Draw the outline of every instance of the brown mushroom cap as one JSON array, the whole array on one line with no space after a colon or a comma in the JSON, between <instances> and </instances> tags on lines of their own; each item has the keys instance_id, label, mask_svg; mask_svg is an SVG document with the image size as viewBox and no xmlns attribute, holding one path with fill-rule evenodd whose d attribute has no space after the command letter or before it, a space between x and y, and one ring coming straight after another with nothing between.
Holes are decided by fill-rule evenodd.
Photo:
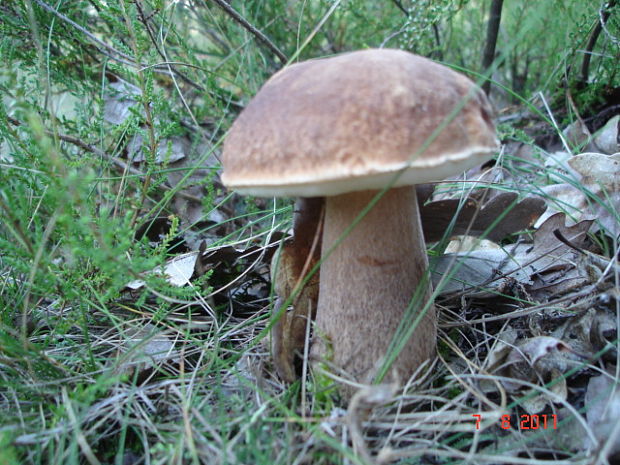
<instances>
[{"instance_id":1,"label":"brown mushroom cap","mask_svg":"<svg viewBox=\"0 0 620 465\"><path fill-rule=\"evenodd\" d=\"M222 181L228 187L244 194L271 196L326 196L352 191L383 188L399 170L404 170L393 187L438 180L463 171L490 158L498 147L490 106L484 94L466 77L432 61L400 50L372 49L294 64L280 71L269 79L235 121L224 143ZM429 137L446 122L446 127L428 144Z\"/></svg>"}]
</instances>

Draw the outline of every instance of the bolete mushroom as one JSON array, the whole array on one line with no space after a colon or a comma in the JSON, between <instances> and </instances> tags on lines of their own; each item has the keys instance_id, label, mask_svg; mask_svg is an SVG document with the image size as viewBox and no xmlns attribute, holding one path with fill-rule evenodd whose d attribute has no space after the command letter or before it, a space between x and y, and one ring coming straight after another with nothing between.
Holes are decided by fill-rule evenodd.
<instances>
[{"instance_id":1,"label":"bolete mushroom","mask_svg":"<svg viewBox=\"0 0 620 465\"><path fill-rule=\"evenodd\" d=\"M405 382L424 361L434 356L436 344L436 314L430 298L427 255L419 217L414 184L444 179L489 159L498 149L490 104L483 93L466 77L446 67L401 50L371 49L293 64L272 76L236 119L224 143L222 182L239 193L263 196L326 197L323 232L318 309L312 349L313 357L360 382L372 382L385 359L397 329L410 336L389 368L388 379ZM359 221L360 215L385 187L390 187ZM416 321L418 325L413 332L401 330Z\"/></svg>"}]
</instances>

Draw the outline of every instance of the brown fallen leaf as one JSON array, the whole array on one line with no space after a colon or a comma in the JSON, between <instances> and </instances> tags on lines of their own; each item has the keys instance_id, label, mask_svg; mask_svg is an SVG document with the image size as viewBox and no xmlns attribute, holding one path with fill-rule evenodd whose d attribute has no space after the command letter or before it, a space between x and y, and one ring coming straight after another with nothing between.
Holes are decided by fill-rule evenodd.
<instances>
[{"instance_id":1,"label":"brown fallen leaf","mask_svg":"<svg viewBox=\"0 0 620 465\"><path fill-rule=\"evenodd\" d=\"M140 89L132 84L109 73L107 76L110 82L106 88L104 99L104 119L109 122L115 125L119 125L125 122L127 118L131 115L131 108L138 104L138 99L141 94Z\"/></svg>"},{"instance_id":2,"label":"brown fallen leaf","mask_svg":"<svg viewBox=\"0 0 620 465\"><path fill-rule=\"evenodd\" d=\"M595 143L598 149L603 153L611 155L620 151L620 115L616 115L607 121L607 123L595 134Z\"/></svg>"},{"instance_id":3,"label":"brown fallen leaf","mask_svg":"<svg viewBox=\"0 0 620 465\"><path fill-rule=\"evenodd\" d=\"M577 119L562 131L565 138L571 146L581 151L595 151L596 147L594 144L592 135L587 127L581 119Z\"/></svg>"},{"instance_id":4,"label":"brown fallen leaf","mask_svg":"<svg viewBox=\"0 0 620 465\"><path fill-rule=\"evenodd\" d=\"M593 232L602 229L614 238L620 234L620 221L618 215L620 208L620 153L609 156L598 153L584 153L570 158L567 162L571 169L575 182L555 184L541 188L548 202L547 210L538 219L535 226L542 224L552 215L560 211L565 212L570 219L575 222L586 219L596 219L596 224L593 228Z\"/></svg>"},{"instance_id":5,"label":"brown fallen leaf","mask_svg":"<svg viewBox=\"0 0 620 465\"><path fill-rule=\"evenodd\" d=\"M433 284L436 289L444 275L451 277L444 281L440 290L441 295L459 292L467 292L469 296L482 297L493 297L518 283L530 291L543 291L553 294L564 281L572 279L582 279L582 283L591 279L586 270L576 266L579 253L556 237L556 231L577 247L584 246L587 232L593 221L584 221L572 226L565 226L565 214L557 213L545 221L534 234L533 244L515 244L499 248L488 248L433 257L429 258Z\"/></svg>"},{"instance_id":6,"label":"brown fallen leaf","mask_svg":"<svg viewBox=\"0 0 620 465\"><path fill-rule=\"evenodd\" d=\"M486 232L485 238L490 240L499 241L511 234L527 229L533 225L546 208L544 200L532 197L516 202L518 194L509 192L503 192L492 196L483 206L478 200L468 199L459 210L460 199L448 199L431 202L423 206L420 211L423 229L426 242L435 242L441 240L450 226L454 222L450 235L463 235L480 236Z\"/></svg>"},{"instance_id":7,"label":"brown fallen leaf","mask_svg":"<svg viewBox=\"0 0 620 465\"><path fill-rule=\"evenodd\" d=\"M194 270L198 255L198 252L190 252L172 258L166 262L166 264L151 271L150 273L155 274L163 275L166 279L168 283L176 287L181 287L189 283L194 273ZM142 288L145 284L144 280L138 279L125 284L128 289L135 290Z\"/></svg>"},{"instance_id":8,"label":"brown fallen leaf","mask_svg":"<svg viewBox=\"0 0 620 465\"><path fill-rule=\"evenodd\" d=\"M531 414L537 414L544 410L549 403L566 399L568 392L566 382L562 375L569 367L571 349L568 345L558 339L546 336L540 336L517 340L517 331L509 326L498 335L496 341L490 350L485 363L485 367L488 372L502 377L499 381L509 394L513 394L518 398L520 406ZM485 379L481 386L486 393L498 391L499 385L491 379ZM542 390L528 387L532 384L542 386L554 379L554 384L546 388L550 391L551 395Z\"/></svg>"},{"instance_id":9,"label":"brown fallen leaf","mask_svg":"<svg viewBox=\"0 0 620 465\"><path fill-rule=\"evenodd\" d=\"M429 257L429 265L431 272L431 277L434 289L439 289L440 295L445 295L465 293L470 297L484 298L489 297L496 297L498 293L509 293L506 289L510 287L515 283L526 284L531 284L531 276L529 272L522 269L514 257L512 248L487 248L485 249L454 253L450 253L439 256Z\"/></svg>"},{"instance_id":10,"label":"brown fallen leaf","mask_svg":"<svg viewBox=\"0 0 620 465\"><path fill-rule=\"evenodd\" d=\"M579 354L584 358L592 357L597 352L607 347L609 354L605 354L608 359L615 361L616 350L615 337L617 330L615 315L603 309L591 307L581 314L568 319L559 326L552 332L552 336L564 340L569 340L574 351Z\"/></svg>"},{"instance_id":11,"label":"brown fallen leaf","mask_svg":"<svg viewBox=\"0 0 620 465\"><path fill-rule=\"evenodd\" d=\"M165 331L150 323L140 324L136 324L133 322L127 322L127 327L121 328L120 332L116 334L112 343L119 353L120 356L116 363L116 371L120 373L125 372L137 371L139 372L166 363L175 362L179 362L179 355L174 346L174 342Z\"/></svg>"},{"instance_id":12,"label":"brown fallen leaf","mask_svg":"<svg viewBox=\"0 0 620 465\"><path fill-rule=\"evenodd\" d=\"M535 389L529 389L520 400L520 406L531 415L538 414L544 411L550 405L554 403L559 403L566 400L568 393L568 386L565 378L559 370L552 368L548 373L548 379L556 382L547 388L551 394Z\"/></svg>"},{"instance_id":13,"label":"brown fallen leaf","mask_svg":"<svg viewBox=\"0 0 620 465\"><path fill-rule=\"evenodd\" d=\"M605 374L601 376L590 378L585 397L585 405L587 422L597 441L597 444L588 437L585 438L585 444L586 448L591 450L597 448L604 451L607 457L620 453L620 423L617 418L620 418L620 390L618 384L614 382L614 375Z\"/></svg>"},{"instance_id":14,"label":"brown fallen leaf","mask_svg":"<svg viewBox=\"0 0 620 465\"><path fill-rule=\"evenodd\" d=\"M549 380L549 375L553 369L563 372L567 370L569 366L566 354L572 352L571 346L556 338L548 336L538 336L529 338L517 342L506 358L505 366L511 378L526 381L535 384ZM510 383L506 382L506 387L513 391L522 387L521 383Z\"/></svg>"},{"instance_id":15,"label":"brown fallen leaf","mask_svg":"<svg viewBox=\"0 0 620 465\"><path fill-rule=\"evenodd\" d=\"M531 262L530 269L531 273L541 273L546 271L553 267L563 266L568 263L566 258L572 258L575 250L559 240L556 234L558 232L571 243L578 248L584 247L586 242L588 232L592 224L592 220L585 220L570 226L566 224L566 216L562 213L556 213L548 218L545 222L540 225L534 235L533 246L522 254L522 263Z\"/></svg>"}]
</instances>

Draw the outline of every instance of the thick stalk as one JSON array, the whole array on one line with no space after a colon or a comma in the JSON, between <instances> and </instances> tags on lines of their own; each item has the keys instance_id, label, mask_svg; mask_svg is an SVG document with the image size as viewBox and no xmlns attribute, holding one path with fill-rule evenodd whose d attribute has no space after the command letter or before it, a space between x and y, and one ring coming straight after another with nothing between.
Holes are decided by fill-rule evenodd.
<instances>
[{"instance_id":1,"label":"thick stalk","mask_svg":"<svg viewBox=\"0 0 620 465\"><path fill-rule=\"evenodd\" d=\"M371 382L385 358L386 352L420 282L426 287L421 300L414 305L412 314L406 316L411 324L430 296L430 285L423 278L428 264L414 187L403 187L389 190L374 207L324 261L321 267L320 288L316 330L313 339L313 356L324 360L350 375L352 379L362 382ZM432 304L388 373L386 381L405 382L421 363L434 355L436 342L436 317ZM376 191L363 191L326 198L326 205L322 253L327 252L375 195Z\"/></svg>"}]
</instances>

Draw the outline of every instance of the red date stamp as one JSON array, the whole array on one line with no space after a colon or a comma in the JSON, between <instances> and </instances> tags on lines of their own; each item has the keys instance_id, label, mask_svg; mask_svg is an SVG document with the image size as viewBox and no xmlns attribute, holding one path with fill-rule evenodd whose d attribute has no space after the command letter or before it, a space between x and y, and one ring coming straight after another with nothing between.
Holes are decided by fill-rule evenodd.
<instances>
[{"instance_id":1,"label":"red date stamp","mask_svg":"<svg viewBox=\"0 0 620 465\"><path fill-rule=\"evenodd\" d=\"M500 427L503 429L511 429L516 427L522 430L553 429L557 429L557 414L524 414L514 418L510 415L501 415L500 422ZM475 418L475 425L476 429L480 429L480 424L482 419L482 415L478 414L471 415Z\"/></svg>"}]
</instances>

